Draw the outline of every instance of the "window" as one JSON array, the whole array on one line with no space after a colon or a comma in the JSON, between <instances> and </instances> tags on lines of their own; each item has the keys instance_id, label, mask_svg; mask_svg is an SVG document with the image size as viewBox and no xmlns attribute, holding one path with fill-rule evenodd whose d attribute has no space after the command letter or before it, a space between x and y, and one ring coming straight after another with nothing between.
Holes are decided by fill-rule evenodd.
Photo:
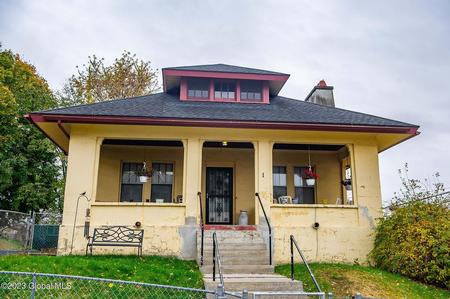
<instances>
[{"instance_id":1,"label":"window","mask_svg":"<svg viewBox=\"0 0 450 299\"><path fill-rule=\"evenodd\" d=\"M153 163L152 167L154 171L152 178L151 195L151 201L155 203L157 199L162 199L166 202L171 203L172 201L172 189L174 172L173 171L173 164L169 163Z\"/></svg>"},{"instance_id":2,"label":"window","mask_svg":"<svg viewBox=\"0 0 450 299\"><path fill-rule=\"evenodd\" d=\"M230 99L234 100L235 98L236 84L234 81L224 81L216 80L214 85L215 87L215 99Z\"/></svg>"},{"instance_id":3,"label":"window","mask_svg":"<svg viewBox=\"0 0 450 299\"><path fill-rule=\"evenodd\" d=\"M262 99L262 81L243 80L241 81L240 82L240 93L241 101L261 101Z\"/></svg>"},{"instance_id":4,"label":"window","mask_svg":"<svg viewBox=\"0 0 450 299\"><path fill-rule=\"evenodd\" d=\"M122 165L121 191L120 200L122 202L142 202L142 196L143 184L139 182L139 178L135 173L138 169L142 168L142 163L130 163L124 162Z\"/></svg>"},{"instance_id":5,"label":"window","mask_svg":"<svg viewBox=\"0 0 450 299\"><path fill-rule=\"evenodd\" d=\"M208 99L209 97L209 93L210 81L208 80L202 79L190 78L187 83L188 85L188 98L201 99Z\"/></svg>"},{"instance_id":6,"label":"window","mask_svg":"<svg viewBox=\"0 0 450 299\"><path fill-rule=\"evenodd\" d=\"M306 181L304 178L304 172L309 168L307 167L294 167L294 179L295 195L295 199L297 199L299 204L314 204L315 202L315 186L308 186L306 185Z\"/></svg>"},{"instance_id":7,"label":"window","mask_svg":"<svg viewBox=\"0 0 450 299\"><path fill-rule=\"evenodd\" d=\"M273 194L274 198L278 199L278 197L287 195L286 172L286 167L284 166L273 166Z\"/></svg>"}]
</instances>

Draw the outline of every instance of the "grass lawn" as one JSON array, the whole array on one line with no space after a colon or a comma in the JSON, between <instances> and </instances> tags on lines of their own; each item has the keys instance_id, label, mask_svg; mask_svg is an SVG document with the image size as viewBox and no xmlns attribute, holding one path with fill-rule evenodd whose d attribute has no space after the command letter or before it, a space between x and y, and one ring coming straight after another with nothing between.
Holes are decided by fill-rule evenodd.
<instances>
[{"instance_id":1,"label":"grass lawn","mask_svg":"<svg viewBox=\"0 0 450 299\"><path fill-rule=\"evenodd\" d=\"M404 277L374 268L354 265L340 264L314 263L310 265L317 280L322 289L327 292L332 291L337 298L348 298L358 292L367 297L384 298L421 298L450 298L450 291L423 284ZM305 290L310 291L316 291L315 287L310 277L304 264L295 264L295 278L303 281ZM286 276L290 277L290 264L276 266L276 272Z\"/></svg>"},{"instance_id":2,"label":"grass lawn","mask_svg":"<svg viewBox=\"0 0 450 299\"><path fill-rule=\"evenodd\" d=\"M22 249L22 246L18 241L5 239L4 238L0 238L0 250L17 250Z\"/></svg>"},{"instance_id":3,"label":"grass lawn","mask_svg":"<svg viewBox=\"0 0 450 299\"><path fill-rule=\"evenodd\" d=\"M6 256L0 257L0 270L32 272L52 273L96 277L133 281L198 288L203 288L202 275L198 269L197 264L193 261L185 261L170 257L148 256L140 258L135 256L29 256L19 256Z\"/></svg>"}]
</instances>

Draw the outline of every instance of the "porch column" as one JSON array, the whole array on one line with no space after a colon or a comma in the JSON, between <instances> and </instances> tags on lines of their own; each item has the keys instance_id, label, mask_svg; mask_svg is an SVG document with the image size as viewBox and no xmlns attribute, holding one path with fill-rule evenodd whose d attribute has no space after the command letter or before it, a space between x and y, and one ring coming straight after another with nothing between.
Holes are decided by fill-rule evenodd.
<instances>
[{"instance_id":1,"label":"porch column","mask_svg":"<svg viewBox=\"0 0 450 299\"><path fill-rule=\"evenodd\" d=\"M372 228L376 227L376 222L382 215L382 208L381 190L379 170L378 151L376 144L363 144L354 144L353 147L349 147L352 160L352 179L354 180L353 191L354 202L359 208L359 215L360 225L366 225Z\"/></svg>"},{"instance_id":2,"label":"porch column","mask_svg":"<svg viewBox=\"0 0 450 299\"><path fill-rule=\"evenodd\" d=\"M202 151L202 141L199 139L193 138L191 139L183 140L184 148L184 160L183 183L183 196L186 207L186 224L197 224L198 222L200 212L199 209L199 203L197 194L201 189L201 173Z\"/></svg>"},{"instance_id":3,"label":"porch column","mask_svg":"<svg viewBox=\"0 0 450 299\"><path fill-rule=\"evenodd\" d=\"M86 210L95 199L97 182L98 169L100 154L100 149L103 139L95 136L90 136L85 132L78 134L76 130L73 130L70 140L66 181L64 200L64 206L63 221L60 230L58 246L58 254L66 254L70 253L72 246L72 236L73 238L73 254L81 254L86 245L86 240L83 235ZM85 197L79 195L85 192ZM75 231L73 231L75 221Z\"/></svg>"},{"instance_id":4,"label":"porch column","mask_svg":"<svg viewBox=\"0 0 450 299\"><path fill-rule=\"evenodd\" d=\"M180 246L181 258L186 259L197 259L197 233L200 213L199 206L199 202L197 193L201 190L201 174L202 152L202 146L203 142L199 139L194 138L183 140L184 150L183 189L183 199L186 206L185 213L185 225L179 228L180 238L181 242Z\"/></svg>"},{"instance_id":5,"label":"porch column","mask_svg":"<svg viewBox=\"0 0 450 299\"><path fill-rule=\"evenodd\" d=\"M272 176L272 156L273 142L267 141L258 141L253 143L255 150L255 192L258 192L261 198L262 203L267 214L270 218L270 204L272 200L273 195ZM255 213L255 220L256 224L260 224L265 225L265 221L263 213L257 198L255 198L255 206L256 204Z\"/></svg>"}]
</instances>

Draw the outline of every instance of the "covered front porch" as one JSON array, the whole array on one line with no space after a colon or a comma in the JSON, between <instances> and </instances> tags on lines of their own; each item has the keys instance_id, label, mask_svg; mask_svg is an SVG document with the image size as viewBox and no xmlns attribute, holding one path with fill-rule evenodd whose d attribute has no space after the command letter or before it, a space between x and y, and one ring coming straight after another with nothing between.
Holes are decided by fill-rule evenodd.
<instances>
[{"instance_id":1,"label":"covered front porch","mask_svg":"<svg viewBox=\"0 0 450 299\"><path fill-rule=\"evenodd\" d=\"M187 190L186 182L190 179L184 170L187 163L185 146L182 140L136 140L104 139L100 147L97 185L92 210L95 217L98 207L117 206L173 207L183 211L186 206ZM268 205L302 205L306 207L313 205L354 205L352 187L352 159L347 145L312 144L273 143L270 156L271 162L270 172L259 174L272 180L271 200ZM255 164L257 160L254 143L241 141L203 141L201 147L200 188L204 220L205 224L220 225L254 225L259 223L258 215L261 204L255 199L255 193L260 191L255 187L257 172ZM123 224L123 217L110 217L102 216L103 225L113 224ZM305 173L309 168L319 176L313 184L307 184ZM144 179L140 175L145 164L146 169L153 173ZM92 217L92 224L102 225ZM142 222L136 217L136 222ZM180 219L174 222L180 223Z\"/></svg>"}]
</instances>

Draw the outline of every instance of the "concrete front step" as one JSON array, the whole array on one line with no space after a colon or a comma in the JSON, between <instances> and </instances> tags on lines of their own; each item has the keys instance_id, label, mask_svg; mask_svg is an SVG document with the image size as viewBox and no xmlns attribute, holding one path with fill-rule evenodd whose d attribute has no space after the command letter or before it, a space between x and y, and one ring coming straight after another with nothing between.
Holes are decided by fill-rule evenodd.
<instances>
[{"instance_id":1,"label":"concrete front step","mask_svg":"<svg viewBox=\"0 0 450 299\"><path fill-rule=\"evenodd\" d=\"M273 274L274 272L274 266L268 265L222 265L222 270L224 274ZM213 271L213 266L211 265L204 265L204 266L200 268L200 269L203 274L211 274ZM216 273L218 273L218 268L216 268Z\"/></svg>"},{"instance_id":2,"label":"concrete front step","mask_svg":"<svg viewBox=\"0 0 450 299\"><path fill-rule=\"evenodd\" d=\"M256 291L303 291L303 286L301 282L295 280L293 281L287 277L276 274L224 274L224 286L226 291L230 292L242 292L243 289L247 289L249 292ZM203 278L206 290L215 290L220 281L219 275L216 275L216 281L213 281L212 274L205 274Z\"/></svg>"},{"instance_id":3,"label":"concrete front step","mask_svg":"<svg viewBox=\"0 0 450 299\"><path fill-rule=\"evenodd\" d=\"M232 238L222 239L218 238L218 240L219 246L224 245L231 244L244 245L248 244L253 245L258 245L265 244L265 243L264 239L260 238ZM213 242L212 238L205 238L204 241L204 247L210 246L212 247ZM200 244L201 240L197 241L200 242L197 244Z\"/></svg>"},{"instance_id":4,"label":"concrete front step","mask_svg":"<svg viewBox=\"0 0 450 299\"><path fill-rule=\"evenodd\" d=\"M264 265L268 264L268 257L265 255L260 256L262 255L245 256L245 257L237 255L233 256L225 256L221 255L221 259L222 265ZM212 261L213 261L212 255L205 255L204 258L204 265L212 265Z\"/></svg>"},{"instance_id":5,"label":"concrete front step","mask_svg":"<svg viewBox=\"0 0 450 299\"><path fill-rule=\"evenodd\" d=\"M254 250L252 251L259 250L265 250L267 249L267 245L262 241L260 242L242 242L244 243L227 242L219 243L219 248L222 253L222 251L231 250L237 250L241 251ZM212 243L204 243L204 252L207 251L212 251L213 249Z\"/></svg>"},{"instance_id":6,"label":"concrete front step","mask_svg":"<svg viewBox=\"0 0 450 299\"><path fill-rule=\"evenodd\" d=\"M221 231L204 231L204 237L207 238L212 238L213 233L216 232L216 237L217 235L218 239L223 238L234 238L232 237L239 238L249 238L262 237L262 235L260 231L255 231L253 230L249 231L245 231L239 230L241 231L227 230L223 230Z\"/></svg>"},{"instance_id":7,"label":"concrete front step","mask_svg":"<svg viewBox=\"0 0 450 299\"><path fill-rule=\"evenodd\" d=\"M220 255L223 256L253 256L257 255L259 256L264 255L268 255L265 247L263 248L249 248L243 249L239 247L235 247L234 249L228 248L224 248L220 245ZM211 248L205 248L204 251L204 256L212 256L213 254L213 249Z\"/></svg>"}]
</instances>

